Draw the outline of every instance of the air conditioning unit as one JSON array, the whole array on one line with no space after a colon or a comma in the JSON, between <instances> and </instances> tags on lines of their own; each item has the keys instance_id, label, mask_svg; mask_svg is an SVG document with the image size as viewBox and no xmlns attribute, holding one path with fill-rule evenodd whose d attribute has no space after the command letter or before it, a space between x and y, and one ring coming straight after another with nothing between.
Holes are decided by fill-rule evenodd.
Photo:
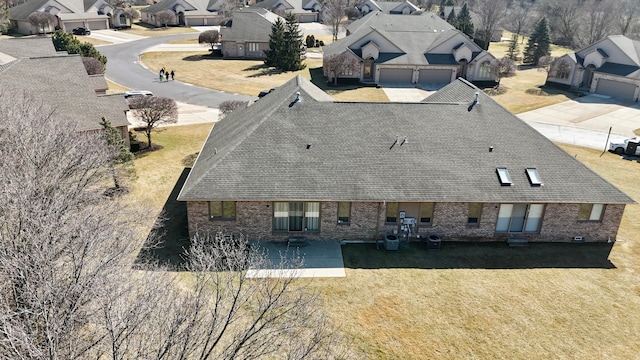
<instances>
[{"instance_id":1,"label":"air conditioning unit","mask_svg":"<svg viewBox=\"0 0 640 360\"><path fill-rule=\"evenodd\" d=\"M574 236L572 242L584 242L584 237L582 236Z\"/></svg>"}]
</instances>

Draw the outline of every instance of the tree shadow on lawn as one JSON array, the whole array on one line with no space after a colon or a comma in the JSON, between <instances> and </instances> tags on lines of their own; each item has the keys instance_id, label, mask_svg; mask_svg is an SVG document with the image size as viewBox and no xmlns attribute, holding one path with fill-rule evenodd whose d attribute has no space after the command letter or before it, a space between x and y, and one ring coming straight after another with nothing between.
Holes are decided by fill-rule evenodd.
<instances>
[{"instance_id":1,"label":"tree shadow on lawn","mask_svg":"<svg viewBox=\"0 0 640 360\"><path fill-rule=\"evenodd\" d=\"M192 55L186 56L181 59L184 61L193 62L209 60L222 60L222 57L215 56L210 54L203 54L201 55ZM210 51L210 49L208 48L203 47L203 51Z\"/></svg>"},{"instance_id":2,"label":"tree shadow on lawn","mask_svg":"<svg viewBox=\"0 0 640 360\"><path fill-rule=\"evenodd\" d=\"M167 265L177 269L181 268L184 263L183 254L190 244L188 229L186 203L177 201L177 197L191 169L186 167L181 174L164 205L161 213L158 217L143 246L137 258L136 263L140 264L146 261L156 261L163 265Z\"/></svg>"},{"instance_id":3,"label":"tree shadow on lawn","mask_svg":"<svg viewBox=\"0 0 640 360\"><path fill-rule=\"evenodd\" d=\"M382 245L378 250L374 244L349 244L342 247L345 268L379 269L384 268L457 269L516 269L539 268L590 268L613 269L617 267L607 259L614 244L602 243L532 243L527 246L515 247L509 247L506 243L498 242L483 242L479 243L465 242L442 242L442 248L438 250L428 249L426 244L417 242L412 242L400 245L399 251L386 251Z\"/></svg>"},{"instance_id":4,"label":"tree shadow on lawn","mask_svg":"<svg viewBox=\"0 0 640 360\"><path fill-rule=\"evenodd\" d=\"M247 71L259 71L258 73L249 75L246 77L250 78L254 78L258 77L276 75L281 74L286 72L273 67L270 67L264 64L259 64L257 65L253 65L242 70Z\"/></svg>"},{"instance_id":5,"label":"tree shadow on lawn","mask_svg":"<svg viewBox=\"0 0 640 360\"><path fill-rule=\"evenodd\" d=\"M360 83L358 79L354 79L353 81L348 81L348 79L339 79L337 86L334 86L332 82L328 82L327 78L324 75L323 71L323 67L319 67L315 68L310 68L309 72L311 76L311 82L316 86L326 92L331 91L337 92L349 90L353 90L368 86ZM374 84L370 86L376 86Z\"/></svg>"}]
</instances>

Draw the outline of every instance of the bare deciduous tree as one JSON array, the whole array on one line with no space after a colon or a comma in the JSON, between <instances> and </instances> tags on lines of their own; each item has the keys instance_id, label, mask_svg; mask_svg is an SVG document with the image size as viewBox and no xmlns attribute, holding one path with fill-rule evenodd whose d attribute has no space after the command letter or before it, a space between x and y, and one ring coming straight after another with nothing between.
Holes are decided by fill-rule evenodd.
<instances>
[{"instance_id":1,"label":"bare deciduous tree","mask_svg":"<svg viewBox=\"0 0 640 360\"><path fill-rule=\"evenodd\" d=\"M203 44L209 44L212 52L214 51L214 48L215 44L219 43L220 39L220 36L219 31L214 29L215 30L207 30L201 33L200 34L198 38L198 43Z\"/></svg>"},{"instance_id":2,"label":"bare deciduous tree","mask_svg":"<svg viewBox=\"0 0 640 360\"><path fill-rule=\"evenodd\" d=\"M323 66L326 70L329 78L333 80L334 86L336 86L338 77L341 74L352 72L359 70L359 64L357 60L345 54L339 54L337 55L333 55L328 57L323 60Z\"/></svg>"},{"instance_id":3,"label":"bare deciduous tree","mask_svg":"<svg viewBox=\"0 0 640 360\"><path fill-rule=\"evenodd\" d=\"M141 264L136 271L131 265L138 235L132 221L137 217L120 199L102 196L102 189L108 180L108 148L99 132L78 133L71 122L26 94L1 90L0 106L0 180L3 184L0 199L0 359L78 359L82 358L143 359L245 359L278 358L289 359L320 358L324 359L347 358L336 331L328 321L316 293L297 277L302 259L298 256L281 260L279 267L271 271L264 253L241 238L222 236L195 236L185 256L187 276L150 264Z\"/></svg>"},{"instance_id":4,"label":"bare deciduous tree","mask_svg":"<svg viewBox=\"0 0 640 360\"><path fill-rule=\"evenodd\" d=\"M516 73L517 66L514 60L510 59L509 57L505 56L505 57L492 61L490 65L490 73L495 77L499 88L500 81L502 78L507 77L514 76Z\"/></svg>"},{"instance_id":5,"label":"bare deciduous tree","mask_svg":"<svg viewBox=\"0 0 640 360\"><path fill-rule=\"evenodd\" d=\"M160 25L165 27L166 28L167 28L169 23L174 23L176 18L175 13L169 10L164 10L162 11L161 11L156 14L156 18Z\"/></svg>"},{"instance_id":6,"label":"bare deciduous tree","mask_svg":"<svg viewBox=\"0 0 640 360\"><path fill-rule=\"evenodd\" d=\"M329 24L332 33L333 41L337 41L339 32L345 19L345 10L348 4L348 0L323 0L322 3L324 16L325 14L324 22Z\"/></svg>"},{"instance_id":7,"label":"bare deciduous tree","mask_svg":"<svg viewBox=\"0 0 640 360\"><path fill-rule=\"evenodd\" d=\"M28 16L28 20L30 24L36 27L44 33L42 34L46 34L46 29L49 28L56 18L55 16L47 12L38 11L32 13Z\"/></svg>"},{"instance_id":8,"label":"bare deciduous tree","mask_svg":"<svg viewBox=\"0 0 640 360\"><path fill-rule=\"evenodd\" d=\"M612 12L617 14L616 19L616 23L618 31L621 35L630 35L633 31L634 27L638 27L638 23L640 12L640 2L633 0L620 0L614 7Z\"/></svg>"},{"instance_id":9,"label":"bare deciduous tree","mask_svg":"<svg viewBox=\"0 0 640 360\"><path fill-rule=\"evenodd\" d=\"M584 5L589 8L589 11L585 11L582 30L579 34L578 38L579 40L577 45L580 47L584 47L603 39L610 34L614 20L620 16L612 11L613 4L610 3L604 0L593 0L589 3Z\"/></svg>"},{"instance_id":10,"label":"bare deciduous tree","mask_svg":"<svg viewBox=\"0 0 640 360\"><path fill-rule=\"evenodd\" d=\"M508 11L507 20L510 25L510 29L516 36L515 42L517 42L517 37L523 34L528 28L531 24L531 14L533 11L533 4L526 0L517 0L513 5ZM522 40L524 43L524 35Z\"/></svg>"},{"instance_id":11,"label":"bare deciduous tree","mask_svg":"<svg viewBox=\"0 0 640 360\"><path fill-rule=\"evenodd\" d=\"M219 119L223 119L225 117L233 111L239 108L245 107L248 105L248 101L233 100L228 100L230 101L225 101L220 104L219 109L220 113L219 114Z\"/></svg>"},{"instance_id":12,"label":"bare deciduous tree","mask_svg":"<svg viewBox=\"0 0 640 360\"><path fill-rule=\"evenodd\" d=\"M82 57L82 61L86 71L88 75L90 75L103 74L104 70L104 66L103 65L98 59L91 57Z\"/></svg>"},{"instance_id":13,"label":"bare deciduous tree","mask_svg":"<svg viewBox=\"0 0 640 360\"><path fill-rule=\"evenodd\" d=\"M0 104L0 180L3 186L0 196L0 336L0 358L43 359L66 359L83 358L96 349L100 336L92 331L96 284L122 271L125 259L135 248L135 232L123 215L124 207L118 200L105 198L101 193L108 176L107 166L108 152L100 132L81 133L75 132L75 125L27 93L0 91L3 100Z\"/></svg>"},{"instance_id":14,"label":"bare deciduous tree","mask_svg":"<svg viewBox=\"0 0 640 360\"><path fill-rule=\"evenodd\" d=\"M178 110L176 102L172 99L158 96L134 96L129 99L129 105L133 110L133 114L145 123L145 131L148 141L148 147L151 147L151 131L160 124L173 123L177 122L178 116Z\"/></svg>"},{"instance_id":15,"label":"bare deciduous tree","mask_svg":"<svg viewBox=\"0 0 640 360\"><path fill-rule=\"evenodd\" d=\"M539 59L537 64L538 68L538 71L544 71L548 74L549 74L552 68L552 64L558 59L556 57L549 55L545 56L543 56Z\"/></svg>"},{"instance_id":16,"label":"bare deciduous tree","mask_svg":"<svg viewBox=\"0 0 640 360\"><path fill-rule=\"evenodd\" d=\"M128 7L124 9L123 13L125 16L127 18L132 21L141 18L141 15L139 11L138 10L131 7Z\"/></svg>"},{"instance_id":17,"label":"bare deciduous tree","mask_svg":"<svg viewBox=\"0 0 640 360\"><path fill-rule=\"evenodd\" d=\"M476 26L477 36L486 44L490 43L492 35L499 27L501 22L506 17L508 6L508 0L478 0L474 7L474 11L478 14L480 22L479 26Z\"/></svg>"}]
</instances>

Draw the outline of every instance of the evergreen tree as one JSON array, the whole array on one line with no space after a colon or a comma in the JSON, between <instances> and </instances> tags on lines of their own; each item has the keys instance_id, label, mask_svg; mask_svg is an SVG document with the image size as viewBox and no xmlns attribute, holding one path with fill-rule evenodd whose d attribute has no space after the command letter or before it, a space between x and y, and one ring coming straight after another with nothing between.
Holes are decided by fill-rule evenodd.
<instances>
[{"instance_id":1,"label":"evergreen tree","mask_svg":"<svg viewBox=\"0 0 640 360\"><path fill-rule=\"evenodd\" d=\"M457 18L455 14L455 11L452 7L452 9L448 16L447 17L446 21L450 24L456 28L458 28L457 23Z\"/></svg>"},{"instance_id":2,"label":"evergreen tree","mask_svg":"<svg viewBox=\"0 0 640 360\"><path fill-rule=\"evenodd\" d=\"M550 32L548 22L544 16L536 25L532 34L529 39L523 55L523 63L536 65L541 57L550 55Z\"/></svg>"},{"instance_id":3,"label":"evergreen tree","mask_svg":"<svg viewBox=\"0 0 640 360\"><path fill-rule=\"evenodd\" d=\"M105 138L108 146L111 150L109 165L114 183L114 190L121 190L120 175L123 174L131 177L136 172L133 168L133 161L135 157L127 148L124 140L118 130L112 126L110 122L103 117L100 123L103 126Z\"/></svg>"},{"instance_id":4,"label":"evergreen tree","mask_svg":"<svg viewBox=\"0 0 640 360\"><path fill-rule=\"evenodd\" d=\"M508 48L507 55L508 58L515 61L518 56L519 50L519 45L517 41L518 40L518 36L517 34L513 34L513 35Z\"/></svg>"},{"instance_id":5,"label":"evergreen tree","mask_svg":"<svg viewBox=\"0 0 640 360\"><path fill-rule=\"evenodd\" d=\"M283 56L281 69L287 71L297 71L305 68L305 66L302 62L302 54L304 42L302 33L299 29L297 18L293 13L288 13L285 17L286 23L284 38L285 51Z\"/></svg>"},{"instance_id":6,"label":"evergreen tree","mask_svg":"<svg viewBox=\"0 0 640 360\"><path fill-rule=\"evenodd\" d=\"M471 17L469 9L467 3L464 3L459 13L456 18L456 28L465 34L470 38L473 38L474 32L474 26Z\"/></svg>"},{"instance_id":7,"label":"evergreen tree","mask_svg":"<svg viewBox=\"0 0 640 360\"><path fill-rule=\"evenodd\" d=\"M83 57L92 57L98 59L105 67L108 59L98 51L92 44L87 42L81 43L75 36L70 33L65 32L61 30L56 30L51 37L56 51L66 51L70 54L79 54Z\"/></svg>"},{"instance_id":8,"label":"evergreen tree","mask_svg":"<svg viewBox=\"0 0 640 360\"><path fill-rule=\"evenodd\" d=\"M272 67L276 67L280 60L284 49L285 24L279 16L275 23L272 25L269 43L269 49L265 51L266 58L264 63L268 66Z\"/></svg>"}]
</instances>

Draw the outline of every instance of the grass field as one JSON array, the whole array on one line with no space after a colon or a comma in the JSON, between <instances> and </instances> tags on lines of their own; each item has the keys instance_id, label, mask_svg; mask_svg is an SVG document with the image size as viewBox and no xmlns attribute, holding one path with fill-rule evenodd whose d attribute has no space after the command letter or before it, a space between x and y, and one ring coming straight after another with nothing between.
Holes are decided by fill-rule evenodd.
<instances>
[{"instance_id":1,"label":"grass field","mask_svg":"<svg viewBox=\"0 0 640 360\"><path fill-rule=\"evenodd\" d=\"M263 61L257 60L225 60L208 56L208 51L201 52L150 52L142 55L142 62L153 71L158 71L163 67L174 70L176 74L176 79L188 83L233 93L237 93L255 96L262 90L268 89L282 85L296 75L300 75L309 80L339 100L348 101L361 101L365 99L369 101L389 101L382 89L370 88L362 88L358 86L346 86L335 89L326 84L326 79L322 74L322 59L305 59L306 69L294 72L281 72L265 66Z\"/></svg>"},{"instance_id":2,"label":"grass field","mask_svg":"<svg viewBox=\"0 0 640 360\"><path fill-rule=\"evenodd\" d=\"M640 351L640 344L637 340L640 329L640 249L638 245L640 230L640 207L631 204L626 209L617 242L613 244L537 244L522 248L510 248L501 243L477 244L444 243L441 251L427 251L422 244L408 244L395 253L377 250L371 245L350 245L343 248L347 276L343 278L315 279L311 285L320 293L333 320L338 323L355 349L371 359L635 359ZM148 209L150 214L159 214L184 171L186 162L200 147L212 125L204 124L166 128L153 135L154 143L164 147L135 160L138 178L132 185L131 199ZM563 149L634 198L640 199L640 190L636 181L639 161L624 160L618 156L589 149L562 145Z\"/></svg>"},{"instance_id":3,"label":"grass field","mask_svg":"<svg viewBox=\"0 0 640 360\"><path fill-rule=\"evenodd\" d=\"M146 24L141 22L136 23L132 24L131 28L118 30L128 33L136 35L145 36L158 36L178 34L189 33L199 33L190 27L157 27Z\"/></svg>"}]
</instances>

